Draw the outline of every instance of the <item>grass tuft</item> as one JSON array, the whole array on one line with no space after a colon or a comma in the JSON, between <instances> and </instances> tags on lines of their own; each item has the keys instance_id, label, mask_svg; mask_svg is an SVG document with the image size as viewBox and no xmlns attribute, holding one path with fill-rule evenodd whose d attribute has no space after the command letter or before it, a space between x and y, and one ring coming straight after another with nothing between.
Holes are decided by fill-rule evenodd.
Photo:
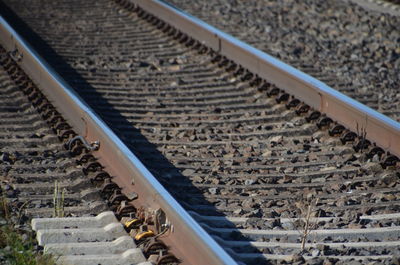
<instances>
[{"instance_id":1,"label":"grass tuft","mask_svg":"<svg viewBox=\"0 0 400 265\"><path fill-rule=\"evenodd\" d=\"M56 265L55 261L52 255L46 254L42 254L35 246L35 240L33 237L33 232L18 230L11 220L10 215L10 206L5 196L1 196L0 219L0 264L9 265Z\"/></svg>"},{"instance_id":2,"label":"grass tuft","mask_svg":"<svg viewBox=\"0 0 400 265\"><path fill-rule=\"evenodd\" d=\"M51 255L37 253L34 247L34 243L32 239L23 236L16 231L10 224L6 224L1 226L0 231L0 264L19 265L54 265L55 263Z\"/></svg>"}]
</instances>

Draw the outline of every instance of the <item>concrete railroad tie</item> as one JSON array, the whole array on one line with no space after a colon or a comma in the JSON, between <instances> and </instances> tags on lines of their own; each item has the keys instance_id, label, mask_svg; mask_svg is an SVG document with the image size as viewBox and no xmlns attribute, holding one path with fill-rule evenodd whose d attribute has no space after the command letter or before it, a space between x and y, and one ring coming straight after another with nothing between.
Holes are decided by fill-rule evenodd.
<instances>
[{"instance_id":1,"label":"concrete railroad tie","mask_svg":"<svg viewBox=\"0 0 400 265\"><path fill-rule=\"evenodd\" d=\"M95 217L78 217L56 218L36 218L32 220L32 227L37 233L37 239L40 246L44 246L45 252L53 254L58 264L69 265L131 265L135 264L144 265L151 265L151 263L147 262L141 250L135 244L132 238L128 236L122 225L118 221L112 212L104 212Z\"/></svg>"}]
</instances>

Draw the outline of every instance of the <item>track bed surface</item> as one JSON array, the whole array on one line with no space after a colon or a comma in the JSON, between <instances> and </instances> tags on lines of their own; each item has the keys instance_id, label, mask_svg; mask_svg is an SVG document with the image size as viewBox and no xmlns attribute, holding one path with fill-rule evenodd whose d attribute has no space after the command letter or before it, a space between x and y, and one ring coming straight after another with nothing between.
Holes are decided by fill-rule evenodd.
<instances>
[{"instance_id":1,"label":"track bed surface","mask_svg":"<svg viewBox=\"0 0 400 265\"><path fill-rule=\"evenodd\" d=\"M109 125L144 163L169 191L235 259L249 264L274 263L347 264L369 263L375 260L389 264L399 255L399 174L397 166L382 168L380 156L366 148L356 152L354 145L365 146L364 140L343 144L340 138L331 136L329 130L308 119L310 112L303 113L289 108L274 96L274 87L266 83L259 84L247 81L246 76L218 66L210 55L181 44L132 12L128 11L109 1L37 1L29 3L11 0L6 2L32 31L26 29L22 23L15 23L24 35L81 96Z\"/></svg>"}]
</instances>

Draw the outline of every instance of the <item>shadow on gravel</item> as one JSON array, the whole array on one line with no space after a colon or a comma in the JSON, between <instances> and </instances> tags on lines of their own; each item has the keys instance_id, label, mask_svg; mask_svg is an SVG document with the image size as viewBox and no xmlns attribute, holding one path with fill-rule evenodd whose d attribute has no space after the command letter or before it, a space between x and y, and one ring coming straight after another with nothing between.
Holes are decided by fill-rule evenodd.
<instances>
[{"instance_id":1,"label":"shadow on gravel","mask_svg":"<svg viewBox=\"0 0 400 265\"><path fill-rule=\"evenodd\" d=\"M23 38L28 41L39 54L47 60L47 61L81 96L85 100L85 96L78 92L83 90L91 92L91 97L99 98L94 102L86 101L99 115L106 123L122 140L130 149L145 165L163 185L186 210L190 210L191 204L203 205L206 211L197 212L204 215L225 217L219 210L202 195L202 191L196 187L184 176L180 173L182 170L176 167L158 150L156 146L147 140L134 125L121 115L119 111L114 109L113 105L109 104L88 82L59 55L37 34L24 22L7 6L2 2L0 2L0 13ZM242 241L247 241L252 239L244 237L237 229L233 229L229 236L220 234L217 232L207 231L211 234L227 240ZM229 253L237 260L235 252L254 253L262 254L250 244L241 249L230 249ZM101 103L103 107L108 109L108 113L113 113L113 117L112 121L105 116L104 110L98 112L95 105ZM177 182L177 181L189 183L190 187L184 190L178 189L173 185L172 181ZM233 228L236 226L226 218L225 221L219 221L217 227ZM248 264L271 264L263 259L252 259L243 261ZM129 131L125 130L123 131L113 128L114 123L124 127L131 127ZM162 176L165 175L166 169L174 175L173 179L166 179ZM134 142L138 142L146 147L145 149L136 147ZM195 198L191 197L190 194L196 194Z\"/></svg>"}]
</instances>

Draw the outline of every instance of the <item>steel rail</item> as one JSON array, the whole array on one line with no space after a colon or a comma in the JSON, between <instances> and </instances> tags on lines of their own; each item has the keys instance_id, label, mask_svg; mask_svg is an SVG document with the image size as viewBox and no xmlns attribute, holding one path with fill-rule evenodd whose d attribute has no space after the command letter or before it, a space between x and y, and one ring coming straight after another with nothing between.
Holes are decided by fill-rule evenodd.
<instances>
[{"instance_id":1,"label":"steel rail","mask_svg":"<svg viewBox=\"0 0 400 265\"><path fill-rule=\"evenodd\" d=\"M352 131L356 132L361 129L366 131L366 138L375 143L386 151L399 157L400 153L400 123L399 123L380 113L341 93L322 82L249 45L223 32L183 11L160 0L129 0L134 4L196 40L211 48L218 53L246 68L251 72L263 78L317 110L327 115Z\"/></svg>"},{"instance_id":2,"label":"steel rail","mask_svg":"<svg viewBox=\"0 0 400 265\"><path fill-rule=\"evenodd\" d=\"M47 64L45 60L34 51L30 44L19 35L1 15L0 17L0 44L11 53L13 58L30 77L78 134L82 136L89 142L100 141L100 148L94 154L102 164L106 166L106 170L114 176L113 180L121 187L123 192L127 194L135 191L140 197L133 202L139 206L143 206L154 211L161 209L165 214L170 224L170 232L163 236L163 241L171 247L172 252L186 264L237 264L212 238L181 206L165 189L148 170L128 148L66 82L63 78L58 75L52 67Z\"/></svg>"}]
</instances>

